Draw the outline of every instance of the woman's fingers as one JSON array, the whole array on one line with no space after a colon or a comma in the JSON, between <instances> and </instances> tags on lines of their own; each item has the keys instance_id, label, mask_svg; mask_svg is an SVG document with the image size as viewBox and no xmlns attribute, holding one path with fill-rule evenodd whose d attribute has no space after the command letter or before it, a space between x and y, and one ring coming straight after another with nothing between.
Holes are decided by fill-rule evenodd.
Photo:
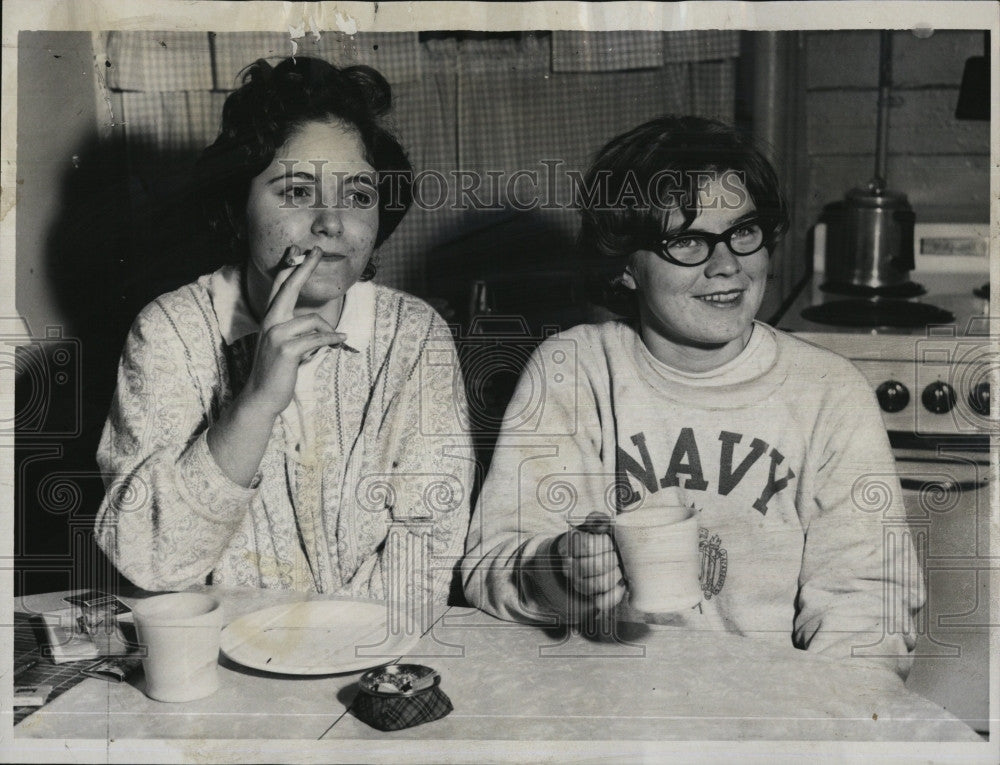
<instances>
[{"instance_id":1,"label":"woman's fingers","mask_svg":"<svg viewBox=\"0 0 1000 765\"><path fill-rule=\"evenodd\" d=\"M574 588L583 593L594 594L611 590L622 578L622 573L619 568L617 555L612 548L595 555L571 558L568 574Z\"/></svg>"},{"instance_id":2,"label":"woman's fingers","mask_svg":"<svg viewBox=\"0 0 1000 765\"><path fill-rule=\"evenodd\" d=\"M613 541L609 533L591 533L572 528L569 534L569 554L573 557L582 557L598 555L614 550Z\"/></svg>"},{"instance_id":3,"label":"woman's fingers","mask_svg":"<svg viewBox=\"0 0 1000 765\"><path fill-rule=\"evenodd\" d=\"M341 345L346 339L346 334L336 331L327 321L317 314L306 314L272 327L266 331L266 343L288 359L294 358L298 361L308 360L320 347Z\"/></svg>"},{"instance_id":4,"label":"woman's fingers","mask_svg":"<svg viewBox=\"0 0 1000 765\"><path fill-rule=\"evenodd\" d=\"M288 248L282 263L286 266L278 272L273 283L267 312L264 319L265 326L271 326L291 319L302 287L312 274L322 257L322 251L318 248L310 248L300 262L301 252L297 246L293 245Z\"/></svg>"},{"instance_id":5,"label":"woman's fingers","mask_svg":"<svg viewBox=\"0 0 1000 765\"><path fill-rule=\"evenodd\" d=\"M614 549L609 547L608 549L591 555L577 556L572 557L572 567L574 575L582 578L598 576L617 567L618 559Z\"/></svg>"},{"instance_id":6,"label":"woman's fingers","mask_svg":"<svg viewBox=\"0 0 1000 765\"><path fill-rule=\"evenodd\" d=\"M269 340L273 343L279 344L289 339L312 332L336 332L335 328L321 316L316 313L308 313L271 326L266 331Z\"/></svg>"},{"instance_id":7,"label":"woman's fingers","mask_svg":"<svg viewBox=\"0 0 1000 765\"><path fill-rule=\"evenodd\" d=\"M282 351L288 356L303 360L303 357L325 346L340 345L345 339L343 333L327 332L316 332L297 337L286 342L282 347Z\"/></svg>"},{"instance_id":8,"label":"woman's fingers","mask_svg":"<svg viewBox=\"0 0 1000 765\"><path fill-rule=\"evenodd\" d=\"M611 537L607 534L594 534L572 529L559 540L558 551L563 557L563 570L575 591L585 596L594 596L614 590L623 579L618 564L618 558Z\"/></svg>"},{"instance_id":9,"label":"woman's fingers","mask_svg":"<svg viewBox=\"0 0 1000 765\"><path fill-rule=\"evenodd\" d=\"M270 307L281 287L297 266L301 264L304 260L304 256L297 245L292 245L287 248L280 264L281 268L276 275L272 285L268 300L268 307Z\"/></svg>"},{"instance_id":10,"label":"woman's fingers","mask_svg":"<svg viewBox=\"0 0 1000 765\"><path fill-rule=\"evenodd\" d=\"M578 622L597 612L611 612L624 598L627 591L624 583L619 583L605 591L589 594L570 589L568 596L567 609L569 618L573 622Z\"/></svg>"},{"instance_id":11,"label":"woman's fingers","mask_svg":"<svg viewBox=\"0 0 1000 765\"><path fill-rule=\"evenodd\" d=\"M562 570L568 581L567 617L575 623L596 612L611 612L626 595L626 584L619 565L617 552L610 534L589 532L577 527L566 532L557 539L554 549L562 559Z\"/></svg>"},{"instance_id":12,"label":"woman's fingers","mask_svg":"<svg viewBox=\"0 0 1000 765\"><path fill-rule=\"evenodd\" d=\"M616 566L591 576L577 576L573 578L573 586L576 591L584 595L594 597L611 591L622 582L622 577Z\"/></svg>"}]
</instances>

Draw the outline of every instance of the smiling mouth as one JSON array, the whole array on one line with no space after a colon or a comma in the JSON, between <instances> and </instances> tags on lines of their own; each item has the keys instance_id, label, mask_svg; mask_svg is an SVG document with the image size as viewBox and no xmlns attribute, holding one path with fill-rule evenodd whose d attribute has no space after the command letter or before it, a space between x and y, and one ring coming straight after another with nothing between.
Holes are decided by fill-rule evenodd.
<instances>
[{"instance_id":1,"label":"smiling mouth","mask_svg":"<svg viewBox=\"0 0 1000 765\"><path fill-rule=\"evenodd\" d=\"M714 305L723 306L733 305L739 302L743 296L744 290L740 289L733 289L735 290L724 291L695 296L700 301Z\"/></svg>"}]
</instances>

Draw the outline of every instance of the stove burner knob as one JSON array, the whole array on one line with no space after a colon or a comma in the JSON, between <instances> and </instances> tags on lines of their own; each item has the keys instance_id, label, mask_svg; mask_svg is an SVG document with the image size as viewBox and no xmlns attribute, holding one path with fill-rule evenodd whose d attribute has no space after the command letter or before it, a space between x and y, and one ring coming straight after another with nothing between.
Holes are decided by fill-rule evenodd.
<instances>
[{"instance_id":1,"label":"stove burner knob","mask_svg":"<svg viewBox=\"0 0 1000 765\"><path fill-rule=\"evenodd\" d=\"M933 413L940 414L946 413L950 411L954 408L956 401L956 394L954 388L948 384L940 381L928 385L924 390L922 394L922 402L926 409Z\"/></svg>"},{"instance_id":2,"label":"stove burner knob","mask_svg":"<svg viewBox=\"0 0 1000 765\"><path fill-rule=\"evenodd\" d=\"M898 412L904 409L908 404L910 399L910 395L908 390L904 384L895 380L888 380L879 385L876 390L876 394L878 402L882 410L891 413Z\"/></svg>"},{"instance_id":3,"label":"stove burner knob","mask_svg":"<svg viewBox=\"0 0 1000 765\"><path fill-rule=\"evenodd\" d=\"M970 392L968 398L969 406L973 411L982 416L989 416L990 412L990 385L988 381L982 381L973 387Z\"/></svg>"}]
</instances>

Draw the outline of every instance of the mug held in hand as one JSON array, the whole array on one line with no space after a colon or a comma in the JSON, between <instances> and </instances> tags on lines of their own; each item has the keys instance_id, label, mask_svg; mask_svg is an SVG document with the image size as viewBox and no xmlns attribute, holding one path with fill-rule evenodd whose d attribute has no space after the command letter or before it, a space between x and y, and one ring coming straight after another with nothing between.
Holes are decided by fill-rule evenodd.
<instances>
[{"instance_id":1,"label":"mug held in hand","mask_svg":"<svg viewBox=\"0 0 1000 765\"><path fill-rule=\"evenodd\" d=\"M688 610L703 600L699 577L701 562L700 558L697 511L693 508L680 505L663 505L642 508L616 516L614 522L614 536L628 584L630 603L636 610L648 613L664 613Z\"/></svg>"}]
</instances>

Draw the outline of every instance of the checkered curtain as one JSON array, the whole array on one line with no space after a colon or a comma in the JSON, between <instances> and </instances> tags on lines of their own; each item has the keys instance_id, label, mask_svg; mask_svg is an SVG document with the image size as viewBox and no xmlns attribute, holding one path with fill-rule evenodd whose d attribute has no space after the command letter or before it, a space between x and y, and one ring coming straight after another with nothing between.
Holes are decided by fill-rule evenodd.
<instances>
[{"instance_id":1,"label":"checkered curtain","mask_svg":"<svg viewBox=\"0 0 1000 765\"><path fill-rule=\"evenodd\" d=\"M236 86L239 70L258 58L278 59L293 54L323 57L338 65L363 63L377 68L393 85L395 129L421 177L420 200L382 249L378 281L425 296L462 300L463 285L453 286L457 276L468 279L517 257L556 261L570 254L577 216L568 206L573 191L567 170L582 172L595 151L612 136L662 113L692 113L732 120L739 39L737 32L699 32L562 32L501 35L377 33L307 35L294 41L285 33L110 32L106 36L106 80L113 105L124 122L134 205L147 206L178 189L180 173L217 134L223 99ZM502 182L480 186L478 197L490 203L488 209L462 210L457 169L482 180L492 173ZM518 199L543 202L530 210L517 210Z\"/></svg>"}]
</instances>

